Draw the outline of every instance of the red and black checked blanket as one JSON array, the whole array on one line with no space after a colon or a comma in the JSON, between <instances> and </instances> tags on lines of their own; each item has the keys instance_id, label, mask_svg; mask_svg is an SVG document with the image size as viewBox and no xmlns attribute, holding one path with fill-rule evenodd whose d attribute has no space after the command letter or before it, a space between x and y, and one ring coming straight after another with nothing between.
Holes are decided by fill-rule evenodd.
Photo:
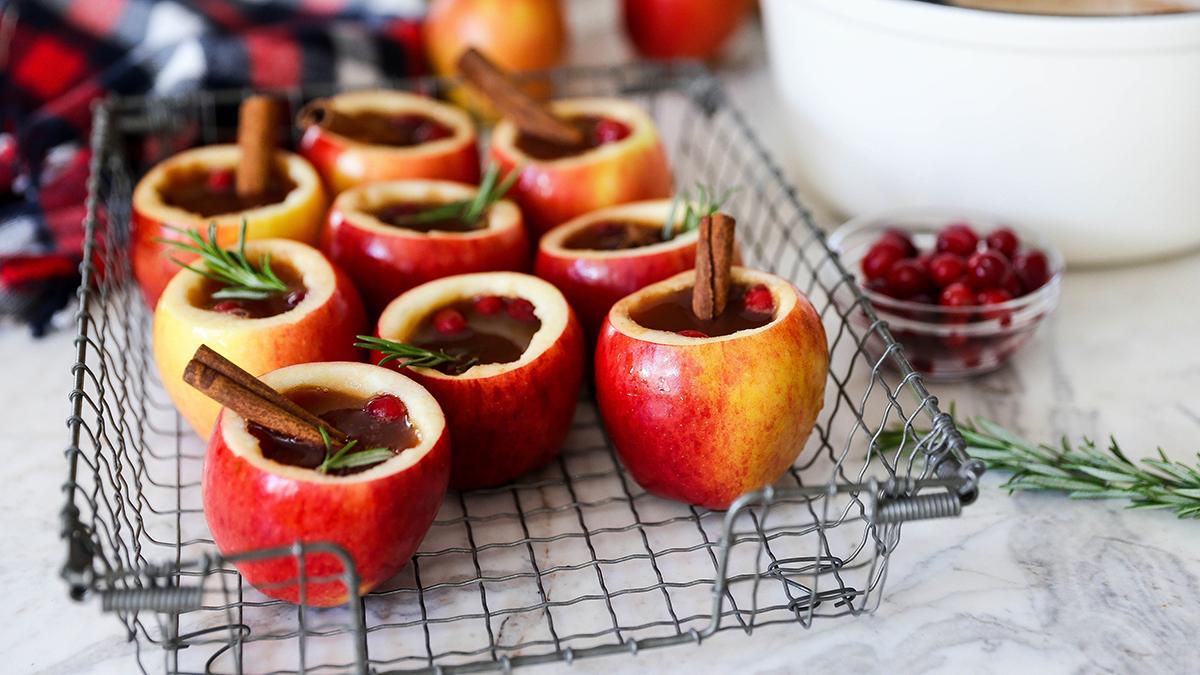
<instances>
[{"instance_id":1,"label":"red and black checked blanket","mask_svg":"<svg viewBox=\"0 0 1200 675\"><path fill-rule=\"evenodd\" d=\"M244 86L285 87L304 82L360 82L419 73L425 68L419 26L425 2L415 0L0 0L0 250L0 316L20 316L40 335L74 294L81 255L90 103L104 94L177 93L191 89Z\"/></svg>"}]
</instances>

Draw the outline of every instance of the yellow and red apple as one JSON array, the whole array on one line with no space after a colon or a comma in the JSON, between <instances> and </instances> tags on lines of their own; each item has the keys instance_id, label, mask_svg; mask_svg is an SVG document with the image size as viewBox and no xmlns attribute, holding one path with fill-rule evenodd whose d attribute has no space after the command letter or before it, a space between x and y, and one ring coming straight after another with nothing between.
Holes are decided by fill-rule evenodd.
<instances>
[{"instance_id":1,"label":"yellow and red apple","mask_svg":"<svg viewBox=\"0 0 1200 675\"><path fill-rule=\"evenodd\" d=\"M298 274L304 287L304 296L294 308L271 317L247 318L202 307L206 278L190 270L179 270L160 296L153 320L153 353L163 385L180 413L202 439L209 438L221 406L182 381L184 369L198 347L204 343L255 376L284 366L315 361L360 360L362 355L352 344L366 323L363 307L350 279L317 250L305 244L289 240L273 239L250 242L246 245L247 258L256 262L263 253L269 253L273 268L290 267Z\"/></svg>"},{"instance_id":2,"label":"yellow and red apple","mask_svg":"<svg viewBox=\"0 0 1200 675\"><path fill-rule=\"evenodd\" d=\"M694 285L695 271L686 272L647 287L615 304L606 320L596 349L595 376L598 403L609 435L625 467L645 490L665 497L713 509L726 509L739 495L772 484L791 466L804 446L821 409L828 366L826 336L819 316L807 299L788 282L770 274L733 267L733 283L751 286L762 284L770 290L774 303L772 320L765 325L717 337L696 337L645 328L630 315L653 301Z\"/></svg>"},{"instance_id":3,"label":"yellow and red apple","mask_svg":"<svg viewBox=\"0 0 1200 675\"><path fill-rule=\"evenodd\" d=\"M473 184L479 181L480 174L476 130L470 116L462 110L424 96L393 90L365 90L343 93L324 100L323 104L335 112L349 116L361 113L426 117L450 130L445 137L409 145L397 146L364 142L333 131L317 123L310 123L303 131L298 149L316 168L333 194L363 183L407 179L439 179Z\"/></svg>"},{"instance_id":4,"label":"yellow and red apple","mask_svg":"<svg viewBox=\"0 0 1200 675\"><path fill-rule=\"evenodd\" d=\"M452 442L451 488L469 489L501 485L556 458L568 433L578 398L584 364L582 331L564 296L552 285L535 277L510 271L453 276L426 283L401 295L387 307L379 319L377 334L384 339L405 342L425 317L450 304L484 294L529 300L541 325L519 360L509 363L477 364L459 375L448 375L434 369L417 367L405 369L411 377L429 389L441 405L449 425Z\"/></svg>"},{"instance_id":5,"label":"yellow and red apple","mask_svg":"<svg viewBox=\"0 0 1200 675\"><path fill-rule=\"evenodd\" d=\"M321 246L328 256L351 276L371 310L378 312L404 291L428 281L457 274L491 271L525 271L529 264L529 245L520 210L509 200L501 200L493 204L483 216L478 230L463 232L436 231L424 232L386 223L371 214L390 204L437 204L475 198L476 187L451 182L413 180L373 183L347 190L337 197L330 211Z\"/></svg>"},{"instance_id":6,"label":"yellow and red apple","mask_svg":"<svg viewBox=\"0 0 1200 675\"><path fill-rule=\"evenodd\" d=\"M667 157L652 119L641 107L627 101L605 98L562 99L551 104L551 111L565 119L588 116L616 122L629 131L626 136L560 159L540 160L528 156L519 146L519 132L512 120L502 120L493 130L490 154L506 173L518 167L523 167L520 177L510 194L520 206L534 237L539 237L551 229L585 213L616 204L669 197L672 189L672 179Z\"/></svg>"},{"instance_id":7,"label":"yellow and red apple","mask_svg":"<svg viewBox=\"0 0 1200 675\"><path fill-rule=\"evenodd\" d=\"M210 223L217 223L217 244L226 247L235 245L245 221L247 239L285 238L315 244L327 204L320 178L308 161L292 153L276 151L282 170L295 186L281 202L239 212L206 217L178 208L165 199L177 177L201 171L226 173L235 171L242 155L237 145L214 145L189 150L176 154L152 168L138 183L132 195L132 262L134 274L148 303L153 306L166 285L179 269L172 257L188 262L196 257L183 253L159 240L180 240L184 238L176 229L206 232Z\"/></svg>"},{"instance_id":8,"label":"yellow and red apple","mask_svg":"<svg viewBox=\"0 0 1200 675\"><path fill-rule=\"evenodd\" d=\"M350 593L364 594L396 574L410 560L432 523L446 491L450 465L450 443L444 417L435 399L417 383L395 371L362 363L336 362L293 365L265 374L261 380L281 393L304 389L322 389L368 399L384 393L399 397L420 440L417 445L360 473L341 476L268 460L243 418L225 408L207 449L202 478L203 511L218 549L226 556L269 548L321 542L339 545L351 558L359 575L360 587L349 590L342 581L343 565L332 553L306 553L304 588L298 583L299 565L295 556L238 561L235 565L246 580L268 595L290 602L304 604L325 607L346 603Z\"/></svg>"}]
</instances>

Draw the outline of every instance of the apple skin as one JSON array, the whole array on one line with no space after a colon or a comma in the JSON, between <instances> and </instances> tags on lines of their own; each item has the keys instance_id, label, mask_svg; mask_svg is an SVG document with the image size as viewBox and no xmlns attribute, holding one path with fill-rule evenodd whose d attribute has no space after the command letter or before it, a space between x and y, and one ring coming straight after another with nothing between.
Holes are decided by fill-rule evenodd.
<instances>
[{"instance_id":1,"label":"apple skin","mask_svg":"<svg viewBox=\"0 0 1200 675\"><path fill-rule=\"evenodd\" d=\"M650 493L712 509L726 509L741 494L772 484L790 467L801 451L821 409L828 366L826 338L819 316L807 300L786 281L772 275L735 268L735 279L749 283L767 283L776 297L776 319L765 327L718 338L693 338L642 328L628 318L628 309L651 295L693 285L695 272L687 272L649 287L615 305L603 327L595 356L595 378L598 402L609 436L630 474Z\"/></svg>"},{"instance_id":2,"label":"apple skin","mask_svg":"<svg viewBox=\"0 0 1200 675\"><path fill-rule=\"evenodd\" d=\"M269 373L262 378L268 385L285 392L298 386L323 386L371 396L385 391L401 397L418 429L429 434L419 445L367 471L343 477L324 476L312 470L278 464L262 457L256 440L246 432L244 420L226 409L220 416L216 431L208 446L202 474L202 492L205 516L218 549L225 555L304 543L328 542L342 547L353 560L360 579L359 595L390 579L408 562L431 525L446 492L450 466L450 439L436 402L414 382L390 370L360 363L322 363L293 366ZM299 604L300 586L292 582L300 575L294 555L234 563L246 580L269 596ZM305 604L330 608L350 599L344 584L338 579L305 584ZM306 554L306 578L335 577L343 573L341 560L328 553ZM389 470L388 465L404 461L405 453L421 453L404 468Z\"/></svg>"},{"instance_id":3,"label":"apple skin","mask_svg":"<svg viewBox=\"0 0 1200 675\"><path fill-rule=\"evenodd\" d=\"M752 5L752 0L624 0L624 22L628 35L641 56L656 59L688 59L711 60L719 54L731 36L735 34ZM680 30L679 26L687 26L688 30Z\"/></svg>"},{"instance_id":4,"label":"apple skin","mask_svg":"<svg viewBox=\"0 0 1200 675\"><path fill-rule=\"evenodd\" d=\"M553 102L550 107L556 114L567 116L590 114L613 118L631 127L631 135L619 141L599 146L576 157L550 161L539 161L528 158L515 147L516 129L511 121L502 119L493 132L490 157L500 165L504 174L523 164L524 169L509 195L520 205L535 240L551 229L583 214L616 204L669 197L672 190L672 178L667 157L652 119L636 104L614 99L569 99Z\"/></svg>"},{"instance_id":5,"label":"apple skin","mask_svg":"<svg viewBox=\"0 0 1200 675\"><path fill-rule=\"evenodd\" d=\"M159 300L153 320L153 354L164 387L182 416L203 440L210 437L220 408L218 404L182 381L182 373L198 347L206 344L252 374L259 375L287 365L318 361L359 361L363 353L353 347L355 336L362 333L367 323L362 303L348 276L312 247L290 240L262 240L246 244L247 255L254 260L265 251L270 251L273 261L288 261L302 273L308 290L305 299L293 309L280 315L259 319L238 318L198 308L190 303L189 296L204 281L200 275L189 270L180 270L167 286Z\"/></svg>"},{"instance_id":6,"label":"apple skin","mask_svg":"<svg viewBox=\"0 0 1200 675\"><path fill-rule=\"evenodd\" d=\"M526 271L529 267L529 244L520 211L511 201L501 200L488 209L486 229L470 233L442 232L420 232L387 225L361 211L392 200L410 200L415 203L449 201L472 198L477 193L475 187L443 181L397 181L364 185L344 192L334 201L322 237L321 249L340 267L348 271L371 311L376 314L404 291L428 281L457 274L491 271Z\"/></svg>"},{"instance_id":7,"label":"apple skin","mask_svg":"<svg viewBox=\"0 0 1200 675\"><path fill-rule=\"evenodd\" d=\"M344 93L328 99L329 104L340 110L351 111L367 109L399 113L414 113L426 115L451 128L454 133L450 137L407 147L398 147L366 144L329 131L318 125L311 125L304 129L299 145L299 153L310 161L324 179L331 193L335 195L354 186L370 182L411 179L435 179L474 184L479 182L480 172L475 126L464 111L423 96L396 91L370 90Z\"/></svg>"},{"instance_id":8,"label":"apple skin","mask_svg":"<svg viewBox=\"0 0 1200 675\"><path fill-rule=\"evenodd\" d=\"M132 198L132 259L133 271L148 304L153 307L167 284L180 269L172 257L189 262L196 256L177 251L158 239L181 239L182 235L170 228L199 230L206 238L209 222L218 223L217 241L223 247L232 247L238 241L244 216L247 226L246 239L287 238L315 245L327 204L326 196L318 174L304 158L287 152L279 151L290 178L298 185L280 204L266 206L239 213L207 218L163 204L159 192L173 170L197 165L210 169L236 169L240 153L236 145L212 145L181 152L158 164L139 181Z\"/></svg>"},{"instance_id":9,"label":"apple skin","mask_svg":"<svg viewBox=\"0 0 1200 675\"><path fill-rule=\"evenodd\" d=\"M453 440L451 488L463 490L497 486L548 463L558 455L569 431L579 395L584 366L584 340L578 321L559 291L536 277L514 273L486 273L450 277L420 286L397 298L380 317L377 335L387 339L402 339L426 314L453 301L478 294L489 294L530 299L544 324L519 364L477 366L455 378L427 368L410 368L403 371L428 389L443 407ZM529 359L543 331L549 330L541 352ZM381 355L373 352L371 360L377 363Z\"/></svg>"}]
</instances>

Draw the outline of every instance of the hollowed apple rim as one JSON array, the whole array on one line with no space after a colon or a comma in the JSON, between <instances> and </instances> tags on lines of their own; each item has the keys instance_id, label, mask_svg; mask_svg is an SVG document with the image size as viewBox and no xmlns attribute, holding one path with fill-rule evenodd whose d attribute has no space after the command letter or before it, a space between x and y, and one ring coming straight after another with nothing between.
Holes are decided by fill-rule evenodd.
<instances>
[{"instance_id":1,"label":"hollowed apple rim","mask_svg":"<svg viewBox=\"0 0 1200 675\"><path fill-rule=\"evenodd\" d=\"M276 315L258 318L242 317L198 307L191 302L191 294L199 290L206 280L204 276L194 271L182 268L167 284L159 300L158 308L167 308L194 330L232 332L245 331L259 331L293 324L329 302L337 286L337 277L328 259L315 248L298 241L283 239L265 239L246 242L246 256L252 262L257 264L262 254L270 253L272 264L285 263L298 272L305 289L305 296L295 307ZM204 265L200 260L195 265Z\"/></svg>"},{"instance_id":2,"label":"hollowed apple rim","mask_svg":"<svg viewBox=\"0 0 1200 675\"><path fill-rule=\"evenodd\" d=\"M523 227L520 209L512 201L505 199L495 202L483 215L483 226L471 231L420 231L383 222L366 211L393 202L442 203L473 198L477 193L478 187L451 181L421 179L372 182L357 186L342 192L335 200L330 212L331 220L337 213L353 226L382 236L399 238L474 239L492 236L499 232Z\"/></svg>"},{"instance_id":3,"label":"hollowed apple rim","mask_svg":"<svg viewBox=\"0 0 1200 675\"><path fill-rule=\"evenodd\" d=\"M166 203L162 196L163 189L169 187L171 173L193 168L211 170L215 169L236 170L241 154L237 145L221 144L200 147L182 151L154 166L138 183L132 195L133 209L145 217L183 229L198 228L202 231L215 221L220 228L239 227L244 218L253 234L255 221L278 216L323 193L320 177L310 163L300 156L284 150L276 150L289 179L296 185L282 201L237 212L212 216L203 216Z\"/></svg>"},{"instance_id":4,"label":"hollowed apple rim","mask_svg":"<svg viewBox=\"0 0 1200 675\"><path fill-rule=\"evenodd\" d=\"M445 432L446 422L440 406L431 394L417 382L394 370L357 362L323 362L292 365L269 372L261 377L264 383L282 393L308 387L320 388L361 398L365 401L379 394L390 394L398 397L407 406L409 418L417 432L418 444L364 471L344 476L324 474L312 469L280 463L265 457L256 438L249 433L245 420L229 409L222 410L219 426L224 441L230 452L259 469L282 478L312 483L339 484L369 482L404 471L420 462L436 444Z\"/></svg>"},{"instance_id":5,"label":"hollowed apple rim","mask_svg":"<svg viewBox=\"0 0 1200 675\"><path fill-rule=\"evenodd\" d=\"M401 294L384 309L377 324L377 334L384 339L405 341L425 317L442 307L478 296L498 296L508 298L523 298L532 303L541 325L518 360L506 363L478 364L457 375L449 375L432 368L413 368L425 376L438 379L469 380L490 378L523 368L538 359L559 341L568 327L571 311L566 299L555 286L537 277L515 272L485 272L451 276L425 283Z\"/></svg>"},{"instance_id":6,"label":"hollowed apple rim","mask_svg":"<svg viewBox=\"0 0 1200 675\"><path fill-rule=\"evenodd\" d=\"M652 329L637 323L631 316L631 311L648 302L694 286L695 270L685 271L662 281L649 285L617 302L610 311L608 319L613 328L630 337L652 343L670 345L696 345L740 339L769 330L790 313L802 300L807 303L807 299L787 280L769 273L736 266L731 269L732 283L745 286L764 285L771 292L775 307L772 320L762 326L736 331L727 335L707 337L688 337L675 332Z\"/></svg>"},{"instance_id":7,"label":"hollowed apple rim","mask_svg":"<svg viewBox=\"0 0 1200 675\"><path fill-rule=\"evenodd\" d=\"M630 134L621 140L596 146L567 157L548 160L541 160L528 156L516 146L518 130L511 120L502 119L492 131L492 144L516 165L553 167L557 170L590 164L598 160L618 156L632 145L658 143L658 133L653 121L647 112L634 103L619 98L584 98L562 99L549 103L551 111L558 115L567 117L590 115L617 120L630 128Z\"/></svg>"},{"instance_id":8,"label":"hollowed apple rim","mask_svg":"<svg viewBox=\"0 0 1200 675\"><path fill-rule=\"evenodd\" d=\"M336 138L350 146L398 155L418 156L428 154L441 154L466 142L475 143L475 127L468 113L456 107L422 95L394 90L366 89L337 94L324 100L326 104L342 113L374 112L382 114L407 114L414 113L426 116L450 128L453 133L448 137L406 146L370 143L346 136L317 125L305 128L305 134L316 128L323 135Z\"/></svg>"},{"instance_id":9,"label":"hollowed apple rim","mask_svg":"<svg viewBox=\"0 0 1200 675\"><path fill-rule=\"evenodd\" d=\"M566 248L565 242L576 234L598 223L614 220L652 224L661 229L672 210L672 199L657 199L623 204L604 208L581 215L551 230L542 237L539 245L540 253L558 258L625 259L651 255L695 244L698 238L698 230L692 230L675 236L669 240L631 249L610 250ZM682 227L685 213L684 205L677 205L674 221L674 227Z\"/></svg>"}]
</instances>

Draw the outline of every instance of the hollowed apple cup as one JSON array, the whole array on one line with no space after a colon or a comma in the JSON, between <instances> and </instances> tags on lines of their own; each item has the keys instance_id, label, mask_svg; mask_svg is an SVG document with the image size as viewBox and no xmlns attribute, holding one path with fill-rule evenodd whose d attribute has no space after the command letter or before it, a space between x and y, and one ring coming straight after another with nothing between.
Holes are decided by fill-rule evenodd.
<instances>
[{"instance_id":1,"label":"hollowed apple cup","mask_svg":"<svg viewBox=\"0 0 1200 675\"><path fill-rule=\"evenodd\" d=\"M373 183L350 189L339 195L329 213L327 226L322 235L322 248L331 259L350 274L368 306L376 313L403 292L428 281L457 274L491 271L526 271L529 264L529 245L520 210L511 201L501 200L492 205L482 218L478 229L469 231L422 231L390 224L378 217L379 209L396 204L435 204L473 198L477 191L474 187L446 181L413 180Z\"/></svg>"},{"instance_id":2,"label":"hollowed apple cup","mask_svg":"<svg viewBox=\"0 0 1200 675\"><path fill-rule=\"evenodd\" d=\"M800 453L822 407L828 360L826 337L819 316L807 299L785 280L770 274L734 267L733 282L747 286L765 285L774 300L770 323L718 337L694 337L646 328L633 319L630 313L656 299L693 287L695 272L685 272L641 290L615 304L602 329L596 352L595 375L599 407L611 439L629 473L648 491L669 498L713 509L726 509L739 495L771 484L784 473Z\"/></svg>"},{"instance_id":3,"label":"hollowed apple cup","mask_svg":"<svg viewBox=\"0 0 1200 675\"><path fill-rule=\"evenodd\" d=\"M292 153L277 150L278 170L293 186L279 202L226 213L207 215L182 208L173 202L171 194L183 177L206 174L215 183L224 183L215 189L233 191L233 179L241 154L237 145L212 145L185 151L171 157L152 168L137 184L132 197L132 261L134 274L149 305L153 306L167 284L179 269L172 258L190 261L194 256L180 252L158 240L178 240L184 238L177 230L195 229L205 234L210 223L216 222L218 244L226 248L236 243L244 220L247 239L285 238L316 244L327 202L320 178L308 161Z\"/></svg>"},{"instance_id":4,"label":"hollowed apple cup","mask_svg":"<svg viewBox=\"0 0 1200 675\"><path fill-rule=\"evenodd\" d=\"M300 153L310 160L335 194L354 186L368 182L409 179L439 179L473 184L479 182L480 174L476 129L468 114L460 109L423 96L397 91L367 90L345 93L326 99L325 104L347 119L350 129L331 128L320 124L310 124L304 129L299 146ZM385 144L362 134L353 128L355 115L390 116L395 119L424 119L432 122L437 131L405 144Z\"/></svg>"},{"instance_id":5,"label":"hollowed apple cup","mask_svg":"<svg viewBox=\"0 0 1200 675\"><path fill-rule=\"evenodd\" d=\"M604 142L568 156L554 159L537 159L522 149L518 130L511 120L502 120L493 131L490 155L506 172L522 165L523 171L511 194L521 207L533 235L539 237L552 228L583 214L615 204L668 197L671 193L672 179L667 157L652 118L635 104L617 99L588 98L559 100L551 104L552 111L566 120L589 117L606 121L609 128L615 130Z\"/></svg>"},{"instance_id":6,"label":"hollowed apple cup","mask_svg":"<svg viewBox=\"0 0 1200 675\"><path fill-rule=\"evenodd\" d=\"M348 590L340 577L345 572L339 558L329 553L306 553L303 595L296 556L241 561L235 565L246 580L267 595L290 602L325 607L346 603L350 593L364 594L393 576L409 561L432 522L445 494L450 466L450 444L445 420L436 401L423 387L395 371L361 363L333 362L295 365L263 375L262 381L282 393L312 387L366 399L386 393L401 399L419 439L416 445L359 473L344 475L329 474L269 459L241 416L225 408L207 450L202 479L203 510L217 547L225 555L295 544L325 542L338 545L349 554L359 575L360 587Z\"/></svg>"},{"instance_id":7,"label":"hollowed apple cup","mask_svg":"<svg viewBox=\"0 0 1200 675\"><path fill-rule=\"evenodd\" d=\"M247 257L254 262L265 252L270 252L272 269L293 269L303 286L303 296L294 307L274 316L251 318L205 308L203 301L209 281L196 272L181 269L167 286L158 302L153 323L153 350L160 377L176 407L200 437L208 439L221 406L182 381L182 373L198 347L204 343L255 376L284 366L315 361L360 360L363 354L353 347L354 338L367 325L362 304L349 278L313 247L289 240L275 239L247 243Z\"/></svg>"},{"instance_id":8,"label":"hollowed apple cup","mask_svg":"<svg viewBox=\"0 0 1200 675\"><path fill-rule=\"evenodd\" d=\"M562 294L550 284L530 275L501 272L454 276L430 282L406 292L390 304L379 318L378 335L389 340L407 341L424 318L450 304L482 295L524 299L530 303L541 325L518 360L512 362L474 365L459 375L449 375L431 368L409 368L405 371L431 391L445 412L453 443L451 488L470 489L503 484L556 458L567 435L578 398L583 368L583 336L577 320Z\"/></svg>"},{"instance_id":9,"label":"hollowed apple cup","mask_svg":"<svg viewBox=\"0 0 1200 675\"><path fill-rule=\"evenodd\" d=\"M552 283L561 290L578 315L590 342L594 342L611 307L622 298L646 286L694 267L698 231L683 232L669 239L634 248L607 250L582 247L576 244L598 228L631 225L661 231L672 210L671 200L654 200L614 206L588 213L550 231L540 240L535 265L536 275ZM683 209L678 207L674 227L681 228L683 219Z\"/></svg>"}]
</instances>

